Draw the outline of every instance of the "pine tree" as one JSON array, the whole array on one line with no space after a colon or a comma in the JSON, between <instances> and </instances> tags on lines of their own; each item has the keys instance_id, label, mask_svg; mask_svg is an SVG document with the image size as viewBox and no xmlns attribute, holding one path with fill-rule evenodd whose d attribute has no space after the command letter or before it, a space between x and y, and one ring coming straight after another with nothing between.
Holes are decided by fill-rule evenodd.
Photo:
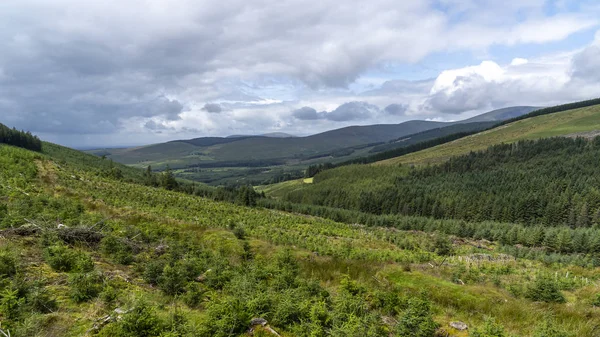
<instances>
[{"instance_id":1,"label":"pine tree","mask_svg":"<svg viewBox=\"0 0 600 337\"><path fill-rule=\"evenodd\" d=\"M149 186L156 186L157 184L156 177L152 171L152 169L150 165L149 165L146 170L144 174L144 183Z\"/></svg>"},{"instance_id":2,"label":"pine tree","mask_svg":"<svg viewBox=\"0 0 600 337\"><path fill-rule=\"evenodd\" d=\"M162 174L161 177L160 186L168 190L174 190L178 188L178 183L175 178L169 166L170 165L167 165L165 170Z\"/></svg>"},{"instance_id":3,"label":"pine tree","mask_svg":"<svg viewBox=\"0 0 600 337\"><path fill-rule=\"evenodd\" d=\"M576 222L577 227L589 227L590 225L590 221L589 208L587 203L585 203L582 207Z\"/></svg>"}]
</instances>

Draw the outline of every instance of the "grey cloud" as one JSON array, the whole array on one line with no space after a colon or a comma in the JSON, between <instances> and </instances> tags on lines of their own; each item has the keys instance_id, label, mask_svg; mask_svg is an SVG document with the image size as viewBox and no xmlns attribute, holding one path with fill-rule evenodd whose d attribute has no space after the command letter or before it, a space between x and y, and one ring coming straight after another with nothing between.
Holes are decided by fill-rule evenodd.
<instances>
[{"instance_id":1,"label":"grey cloud","mask_svg":"<svg viewBox=\"0 0 600 337\"><path fill-rule=\"evenodd\" d=\"M158 131L170 129L167 126L162 123L158 123L152 120L148 121L147 121L144 126L145 128L154 131Z\"/></svg>"},{"instance_id":2,"label":"grey cloud","mask_svg":"<svg viewBox=\"0 0 600 337\"><path fill-rule=\"evenodd\" d=\"M314 108L308 107L303 107L293 111L292 113L293 117L299 120L327 120L337 122L342 122L358 120L365 120L373 117L381 111L377 106L365 102L355 101L353 102L348 102L341 105L334 110L329 112L324 111L320 112L316 111Z\"/></svg>"},{"instance_id":3,"label":"grey cloud","mask_svg":"<svg viewBox=\"0 0 600 337\"><path fill-rule=\"evenodd\" d=\"M253 93L226 92L219 84L224 82L228 84L265 75L303 82L310 87L345 87L367 70L385 62L404 63L417 61L432 52L438 52L450 47L454 50L477 48L504 41L491 36L515 35L507 27L493 28L498 34L477 34L454 46L449 45L452 27L444 13L428 6L428 0L406 1L375 0L373 7L351 2L341 7L339 1L325 0L308 6L301 0L284 1L275 6L269 0L260 0L250 3L239 0L199 5L196 0L181 0L174 6L166 2L135 0L126 1L112 0L90 3L73 0L23 0L3 2L0 15L0 103L4 119L18 127L51 134L118 133L129 119L159 117L171 121L179 119L184 107L193 103L222 100L249 100ZM361 120L377 113L376 107L354 102L326 114L317 113L317 117L334 121ZM400 83L390 82L381 88L383 94L405 90ZM503 6L508 11L518 12L518 6ZM443 98L439 98L434 104L443 105ZM566 26L565 31L572 32L574 28Z\"/></svg>"},{"instance_id":4,"label":"grey cloud","mask_svg":"<svg viewBox=\"0 0 600 337\"><path fill-rule=\"evenodd\" d=\"M222 108L221 105L214 103L208 103L201 109L210 113L218 113L222 112Z\"/></svg>"},{"instance_id":5,"label":"grey cloud","mask_svg":"<svg viewBox=\"0 0 600 337\"><path fill-rule=\"evenodd\" d=\"M588 82L592 81L595 82L600 81L600 40L574 56L572 62L572 80L579 80Z\"/></svg>"},{"instance_id":6,"label":"grey cloud","mask_svg":"<svg viewBox=\"0 0 600 337\"><path fill-rule=\"evenodd\" d=\"M303 107L301 108L293 111L292 115L297 119L302 120L315 120L323 118L323 114L317 112L314 108L308 107Z\"/></svg>"},{"instance_id":7,"label":"grey cloud","mask_svg":"<svg viewBox=\"0 0 600 337\"><path fill-rule=\"evenodd\" d=\"M349 102L341 105L337 108L330 112L325 114L324 118L333 121L339 121L364 120L372 117L379 112L379 108L377 106L370 104L366 102Z\"/></svg>"},{"instance_id":8,"label":"grey cloud","mask_svg":"<svg viewBox=\"0 0 600 337\"><path fill-rule=\"evenodd\" d=\"M460 76L455 79L454 84L456 89L451 91L445 90L435 93L428 98L425 104L425 109L430 109L444 113L453 114L459 114L464 112L483 108L489 105L494 99L493 94L494 90L489 89L496 84L488 82L479 74L475 74L470 76Z\"/></svg>"},{"instance_id":9,"label":"grey cloud","mask_svg":"<svg viewBox=\"0 0 600 337\"><path fill-rule=\"evenodd\" d=\"M390 104L383 110L387 113L391 115L397 116L401 116L405 114L408 109L408 105L396 104Z\"/></svg>"}]
</instances>

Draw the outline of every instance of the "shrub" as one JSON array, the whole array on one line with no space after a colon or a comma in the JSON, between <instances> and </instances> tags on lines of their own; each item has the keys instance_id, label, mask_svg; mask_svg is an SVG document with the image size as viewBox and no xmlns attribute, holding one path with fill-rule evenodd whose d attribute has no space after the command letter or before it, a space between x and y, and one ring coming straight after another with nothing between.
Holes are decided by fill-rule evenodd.
<instances>
[{"instance_id":1,"label":"shrub","mask_svg":"<svg viewBox=\"0 0 600 337\"><path fill-rule=\"evenodd\" d=\"M20 316L25 302L24 298L19 297L18 291L17 289L7 288L0 295L0 311L6 318L10 319L14 319Z\"/></svg>"},{"instance_id":2,"label":"shrub","mask_svg":"<svg viewBox=\"0 0 600 337\"><path fill-rule=\"evenodd\" d=\"M121 264L128 265L132 263L134 259L133 254L133 250L130 245L129 245L121 239L117 237L112 235L108 235L102 239L100 245L102 253L110 257L117 263Z\"/></svg>"},{"instance_id":3,"label":"shrub","mask_svg":"<svg viewBox=\"0 0 600 337\"><path fill-rule=\"evenodd\" d=\"M114 303L117 299L119 295L119 291L115 288L110 285L106 285L100 294L100 297L105 304L110 305Z\"/></svg>"},{"instance_id":4,"label":"shrub","mask_svg":"<svg viewBox=\"0 0 600 337\"><path fill-rule=\"evenodd\" d=\"M155 313L153 308L144 302L139 302L131 311L124 315L121 321L107 325L98 335L100 337L149 337L158 336L163 329L164 325Z\"/></svg>"},{"instance_id":5,"label":"shrub","mask_svg":"<svg viewBox=\"0 0 600 337\"><path fill-rule=\"evenodd\" d=\"M103 274L97 272L90 273L76 273L72 274L69 278L69 282L71 297L74 301L78 302L82 302L90 300L98 296L102 289Z\"/></svg>"},{"instance_id":6,"label":"shrub","mask_svg":"<svg viewBox=\"0 0 600 337\"><path fill-rule=\"evenodd\" d=\"M536 281L527 288L525 295L528 298L534 301L548 302L555 303L564 303L566 300L559 288L556 282L550 278L546 277L538 277Z\"/></svg>"},{"instance_id":7,"label":"shrub","mask_svg":"<svg viewBox=\"0 0 600 337\"><path fill-rule=\"evenodd\" d=\"M94 266L93 261L89 255L83 252L79 252L68 247L62 244L58 244L48 247L44 251L44 257L46 261L51 267L53 269L60 272L68 272L72 271L83 272L89 272L93 270Z\"/></svg>"},{"instance_id":8,"label":"shrub","mask_svg":"<svg viewBox=\"0 0 600 337\"><path fill-rule=\"evenodd\" d=\"M76 262L76 256L72 250L64 245L60 244L57 244L52 246L48 247L44 250L44 257L46 261L50 266L50 267L56 271L63 272L67 272L71 271L74 267Z\"/></svg>"},{"instance_id":9,"label":"shrub","mask_svg":"<svg viewBox=\"0 0 600 337\"><path fill-rule=\"evenodd\" d=\"M18 263L17 258L14 253L5 248L0 250L0 277L8 277L12 276L16 274L17 270Z\"/></svg>"},{"instance_id":10,"label":"shrub","mask_svg":"<svg viewBox=\"0 0 600 337\"><path fill-rule=\"evenodd\" d=\"M429 337L433 337L438 327L438 324L434 322L431 311L431 307L429 302L423 299L418 298L414 298L410 300L409 299L408 308L399 320L397 327L397 331L400 336Z\"/></svg>"},{"instance_id":11,"label":"shrub","mask_svg":"<svg viewBox=\"0 0 600 337\"><path fill-rule=\"evenodd\" d=\"M158 283L160 288L165 294L173 296L177 295L182 293L187 282L185 278L185 273L183 269L178 265L172 266L166 265L163 270L163 274L159 277L159 281Z\"/></svg>"},{"instance_id":12,"label":"shrub","mask_svg":"<svg viewBox=\"0 0 600 337\"><path fill-rule=\"evenodd\" d=\"M166 263L164 260L152 260L147 263L144 270L143 277L145 281L152 285L158 285L159 281L165 267Z\"/></svg>"},{"instance_id":13,"label":"shrub","mask_svg":"<svg viewBox=\"0 0 600 337\"><path fill-rule=\"evenodd\" d=\"M211 303L207 308L206 312L207 316L206 320L207 324L201 327L197 334L200 336L231 336L243 333L247 330L248 324L252 316L245 305L244 302L237 298L233 297L225 297Z\"/></svg>"},{"instance_id":14,"label":"shrub","mask_svg":"<svg viewBox=\"0 0 600 337\"><path fill-rule=\"evenodd\" d=\"M207 292L205 288L199 284L195 282L190 282L186 287L186 292L183 300L185 304L192 308L198 307L204 298L205 293Z\"/></svg>"}]
</instances>

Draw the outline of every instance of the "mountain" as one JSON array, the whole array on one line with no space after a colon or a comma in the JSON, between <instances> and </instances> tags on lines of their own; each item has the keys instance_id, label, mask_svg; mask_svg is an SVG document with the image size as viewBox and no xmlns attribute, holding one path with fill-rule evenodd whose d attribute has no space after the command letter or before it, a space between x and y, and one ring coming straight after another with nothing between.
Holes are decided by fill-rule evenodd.
<instances>
[{"instance_id":1,"label":"mountain","mask_svg":"<svg viewBox=\"0 0 600 337\"><path fill-rule=\"evenodd\" d=\"M282 132L271 132L273 133L269 133L258 135L259 136L273 138L292 138L297 136ZM254 137L256 136L248 135L232 135L225 137L228 138L243 138Z\"/></svg>"},{"instance_id":2,"label":"mountain","mask_svg":"<svg viewBox=\"0 0 600 337\"><path fill-rule=\"evenodd\" d=\"M515 107L511 107L495 110L461 121L461 123L483 122L494 121L502 121L521 116L536 110L541 109L540 107L526 106L517 106Z\"/></svg>"},{"instance_id":3,"label":"mountain","mask_svg":"<svg viewBox=\"0 0 600 337\"><path fill-rule=\"evenodd\" d=\"M151 165L156 166L161 164L168 163L173 167L185 167L199 163L264 161L286 159L296 159L313 156L329 151L355 146L386 142L392 139L423 131L448 125L449 123L426 121L410 121L398 124L361 126L352 126L305 137L276 138L263 136L244 136L236 138L206 137L186 140L182 140L140 147L123 149L108 149L89 151L93 153L101 153L120 163L140 166Z\"/></svg>"},{"instance_id":4,"label":"mountain","mask_svg":"<svg viewBox=\"0 0 600 337\"><path fill-rule=\"evenodd\" d=\"M514 122L483 132L459 139L421 151L382 161L378 163L382 165L413 164L429 164L442 162L453 156L464 154L474 151L482 150L492 145L503 143L509 143L527 139L535 139L556 136L562 136L592 131L600 130L600 100L594 100L580 103L584 105L592 104L586 107L570 109L570 105L566 105L566 111L557 106L558 112L536 116L541 111L546 109L532 111L533 117L527 118L527 114L517 117Z\"/></svg>"}]
</instances>

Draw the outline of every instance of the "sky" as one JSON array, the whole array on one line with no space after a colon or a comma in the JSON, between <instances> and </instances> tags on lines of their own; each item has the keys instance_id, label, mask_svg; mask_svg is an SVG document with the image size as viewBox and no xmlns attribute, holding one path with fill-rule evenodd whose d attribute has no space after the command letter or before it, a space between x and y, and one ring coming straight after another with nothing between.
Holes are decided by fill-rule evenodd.
<instances>
[{"instance_id":1,"label":"sky","mask_svg":"<svg viewBox=\"0 0 600 337\"><path fill-rule=\"evenodd\" d=\"M1 0L0 5L0 123L31 131L46 140L78 148L128 146L199 137L284 132L296 135L307 135L352 125L395 123L417 119L443 121L461 120L493 109L521 105L548 106L600 96L600 3L596 0L439 0L301 1L293 0L213 1L191 0L106 0L100 1L60 0Z\"/></svg>"}]
</instances>

